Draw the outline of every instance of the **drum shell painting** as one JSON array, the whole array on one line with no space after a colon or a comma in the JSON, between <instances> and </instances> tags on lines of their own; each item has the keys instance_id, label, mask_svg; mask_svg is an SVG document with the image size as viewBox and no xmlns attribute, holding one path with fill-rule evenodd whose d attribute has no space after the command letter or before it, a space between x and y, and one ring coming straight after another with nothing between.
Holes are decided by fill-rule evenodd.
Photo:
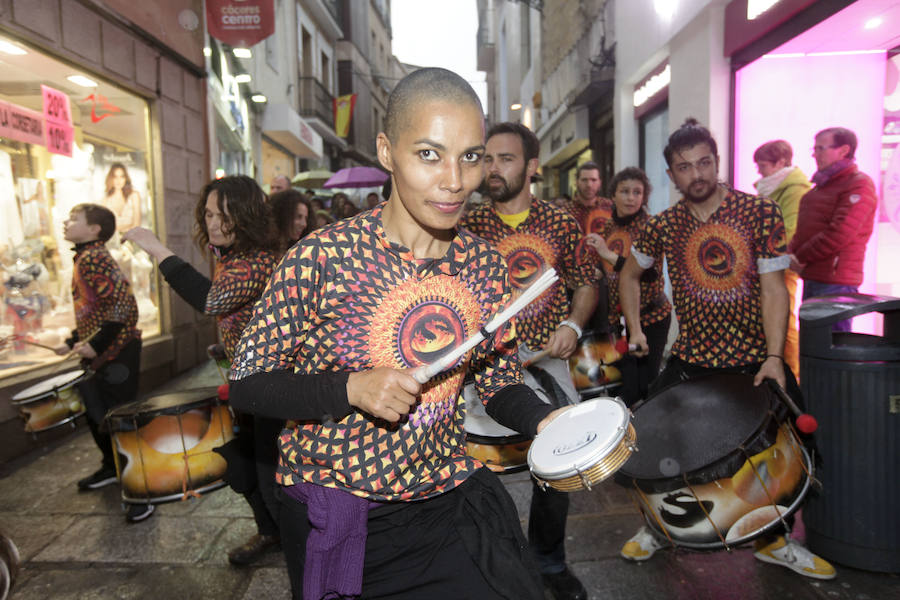
<instances>
[{"instance_id":1,"label":"drum shell painting","mask_svg":"<svg viewBox=\"0 0 900 600\"><path fill-rule=\"evenodd\" d=\"M636 492L648 524L662 535L660 523L674 541L688 546L722 545L722 537L729 543L739 543L752 538L777 523L791 512L807 488L805 457L798 442L787 424L782 424L774 444L749 458L734 475L707 483L692 485L660 493Z\"/></svg>"},{"instance_id":2,"label":"drum shell painting","mask_svg":"<svg viewBox=\"0 0 900 600\"><path fill-rule=\"evenodd\" d=\"M85 412L82 398L76 384L84 378L84 371L79 370L60 375L25 390L12 398L12 404L17 407L19 413L25 422L25 431L31 433L41 432L70 422ZM45 390L48 385L51 389Z\"/></svg>"},{"instance_id":3,"label":"drum shell painting","mask_svg":"<svg viewBox=\"0 0 900 600\"><path fill-rule=\"evenodd\" d=\"M113 442L115 446L117 467L124 500L160 502L182 498L189 492L203 492L219 487L226 468L226 460L212 450L234 438L232 415L227 405L212 403L177 414L160 414L148 419L134 418L135 428L122 427L123 421L111 423Z\"/></svg>"}]
</instances>

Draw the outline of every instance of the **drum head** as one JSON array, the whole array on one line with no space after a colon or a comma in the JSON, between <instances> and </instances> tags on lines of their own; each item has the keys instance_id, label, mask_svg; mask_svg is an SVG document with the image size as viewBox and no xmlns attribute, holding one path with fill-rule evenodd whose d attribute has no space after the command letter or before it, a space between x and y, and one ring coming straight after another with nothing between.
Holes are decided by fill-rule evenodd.
<instances>
[{"instance_id":1,"label":"drum head","mask_svg":"<svg viewBox=\"0 0 900 600\"><path fill-rule=\"evenodd\" d=\"M107 414L107 418L111 420L129 419L138 416L145 418L149 418L165 414L170 415L180 414L196 408L213 404L219 404L216 387L206 387L154 396L141 400L122 405L113 409Z\"/></svg>"},{"instance_id":2,"label":"drum head","mask_svg":"<svg viewBox=\"0 0 900 600\"><path fill-rule=\"evenodd\" d=\"M753 387L753 375L727 373L706 376L679 383L669 387L634 408L634 425L640 444L640 451L633 454L620 471L620 475L640 480L668 479L701 469L725 457L753 438L766 421L772 402L772 393L767 385Z\"/></svg>"},{"instance_id":3,"label":"drum head","mask_svg":"<svg viewBox=\"0 0 900 600\"><path fill-rule=\"evenodd\" d=\"M629 412L620 401L608 397L585 401L562 413L550 422L534 440L528 454L528 462L533 474L543 479L559 479L575 475L609 453L624 439L629 420Z\"/></svg>"},{"instance_id":4,"label":"drum head","mask_svg":"<svg viewBox=\"0 0 900 600\"><path fill-rule=\"evenodd\" d=\"M68 387L83 377L86 371L80 369L74 371L63 373L42 381L25 389L14 395L11 399L12 404L18 403L35 399L46 395L52 393L57 390Z\"/></svg>"}]
</instances>

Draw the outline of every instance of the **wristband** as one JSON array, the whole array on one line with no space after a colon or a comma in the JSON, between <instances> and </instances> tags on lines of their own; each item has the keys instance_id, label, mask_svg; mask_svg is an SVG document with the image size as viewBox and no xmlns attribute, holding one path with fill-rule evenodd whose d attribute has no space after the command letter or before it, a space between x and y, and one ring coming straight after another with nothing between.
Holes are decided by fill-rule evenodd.
<instances>
[{"instance_id":1,"label":"wristband","mask_svg":"<svg viewBox=\"0 0 900 600\"><path fill-rule=\"evenodd\" d=\"M766 355L766 360L769 358L776 358L780 359L784 364L785 360L784 357L780 355L771 354L767 354L769 355Z\"/></svg>"},{"instance_id":2,"label":"wristband","mask_svg":"<svg viewBox=\"0 0 900 600\"><path fill-rule=\"evenodd\" d=\"M616 261L615 265L613 267L614 271L619 272L621 271L624 266L626 261L625 257L621 256L619 256Z\"/></svg>"},{"instance_id":3,"label":"wristband","mask_svg":"<svg viewBox=\"0 0 900 600\"><path fill-rule=\"evenodd\" d=\"M576 334L578 338L582 338L582 329L577 324L570 320L567 319L562 321L559 325L559 327L566 326L573 330Z\"/></svg>"}]
</instances>

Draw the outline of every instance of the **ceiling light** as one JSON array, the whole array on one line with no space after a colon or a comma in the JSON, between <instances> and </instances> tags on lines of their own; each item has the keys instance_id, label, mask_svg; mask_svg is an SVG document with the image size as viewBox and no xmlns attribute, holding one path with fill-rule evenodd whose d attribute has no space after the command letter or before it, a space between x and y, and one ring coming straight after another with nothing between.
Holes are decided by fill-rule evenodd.
<instances>
[{"instance_id":1,"label":"ceiling light","mask_svg":"<svg viewBox=\"0 0 900 600\"><path fill-rule=\"evenodd\" d=\"M248 83L251 81L251 77L249 74L244 73L240 74L239 74L234 77L235 82L240 83Z\"/></svg>"},{"instance_id":2,"label":"ceiling light","mask_svg":"<svg viewBox=\"0 0 900 600\"><path fill-rule=\"evenodd\" d=\"M0 52L11 55L24 55L28 53L25 50L9 42L4 40L0 40Z\"/></svg>"},{"instance_id":3,"label":"ceiling light","mask_svg":"<svg viewBox=\"0 0 900 600\"><path fill-rule=\"evenodd\" d=\"M204 47L203 50L203 54L205 57L209 57L212 55L212 51L211 47Z\"/></svg>"},{"instance_id":4,"label":"ceiling light","mask_svg":"<svg viewBox=\"0 0 900 600\"><path fill-rule=\"evenodd\" d=\"M73 75L68 77L67 76L67 80L80 86L90 88L99 86L98 83L88 78L81 75Z\"/></svg>"},{"instance_id":5,"label":"ceiling light","mask_svg":"<svg viewBox=\"0 0 900 600\"><path fill-rule=\"evenodd\" d=\"M519 110L522 108L522 104L520 103L514 103L510 106L510 110L517 111L515 110Z\"/></svg>"},{"instance_id":6,"label":"ceiling light","mask_svg":"<svg viewBox=\"0 0 900 600\"><path fill-rule=\"evenodd\" d=\"M883 23L883 19L880 17L875 17L866 21L864 25L864 29L868 30L877 28Z\"/></svg>"},{"instance_id":7,"label":"ceiling light","mask_svg":"<svg viewBox=\"0 0 900 600\"><path fill-rule=\"evenodd\" d=\"M232 51L233 55L238 58L248 58L246 59L252 58L252 53L250 49L246 48L234 48Z\"/></svg>"},{"instance_id":8,"label":"ceiling light","mask_svg":"<svg viewBox=\"0 0 900 600\"><path fill-rule=\"evenodd\" d=\"M748 0L747 5L747 20L754 20L763 14L780 1L781 0Z\"/></svg>"},{"instance_id":9,"label":"ceiling light","mask_svg":"<svg viewBox=\"0 0 900 600\"><path fill-rule=\"evenodd\" d=\"M250 98L252 102L257 103L266 103L268 98L264 95L260 93L255 93Z\"/></svg>"}]
</instances>

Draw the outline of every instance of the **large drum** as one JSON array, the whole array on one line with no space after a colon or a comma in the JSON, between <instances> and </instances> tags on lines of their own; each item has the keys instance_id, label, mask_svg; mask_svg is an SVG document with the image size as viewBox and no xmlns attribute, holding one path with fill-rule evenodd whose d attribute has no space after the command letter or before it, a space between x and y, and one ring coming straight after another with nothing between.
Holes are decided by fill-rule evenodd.
<instances>
[{"instance_id":1,"label":"large drum","mask_svg":"<svg viewBox=\"0 0 900 600\"><path fill-rule=\"evenodd\" d=\"M25 423L25 432L39 432L63 425L72 421L85 412L82 397L76 385L87 377L86 371L80 370L59 374L20 391L11 398L11 403L16 406Z\"/></svg>"},{"instance_id":2,"label":"large drum","mask_svg":"<svg viewBox=\"0 0 900 600\"><path fill-rule=\"evenodd\" d=\"M483 463L491 470L501 474L518 472L527 468L526 456L531 442L530 438L499 424L488 415L475 390L474 383L467 383L464 387L463 393L466 403L465 427L467 454Z\"/></svg>"},{"instance_id":3,"label":"large drum","mask_svg":"<svg viewBox=\"0 0 900 600\"><path fill-rule=\"evenodd\" d=\"M579 340L577 349L568 360L570 372L575 387L583 397L594 397L602 395L610 388L620 382L622 377L620 370L612 364L620 360L624 353L621 349L622 342L610 335L602 335L587 331Z\"/></svg>"},{"instance_id":4,"label":"large drum","mask_svg":"<svg viewBox=\"0 0 900 600\"><path fill-rule=\"evenodd\" d=\"M124 501L132 502L160 502L184 498L188 493L199 494L222 486L227 462L212 450L234 438L232 416L228 406L218 398L216 387L211 387L161 395L120 406L110 411L106 418L116 451L116 464Z\"/></svg>"},{"instance_id":5,"label":"large drum","mask_svg":"<svg viewBox=\"0 0 900 600\"><path fill-rule=\"evenodd\" d=\"M677 545L701 549L727 548L751 540L779 524L798 508L808 490L813 468L810 459L785 417L787 411L768 385L753 386L753 376L741 374L716 374L679 383L665 389L634 408L634 426L642 441L640 452L633 455L621 469L619 481L632 488L648 526Z\"/></svg>"}]
</instances>

